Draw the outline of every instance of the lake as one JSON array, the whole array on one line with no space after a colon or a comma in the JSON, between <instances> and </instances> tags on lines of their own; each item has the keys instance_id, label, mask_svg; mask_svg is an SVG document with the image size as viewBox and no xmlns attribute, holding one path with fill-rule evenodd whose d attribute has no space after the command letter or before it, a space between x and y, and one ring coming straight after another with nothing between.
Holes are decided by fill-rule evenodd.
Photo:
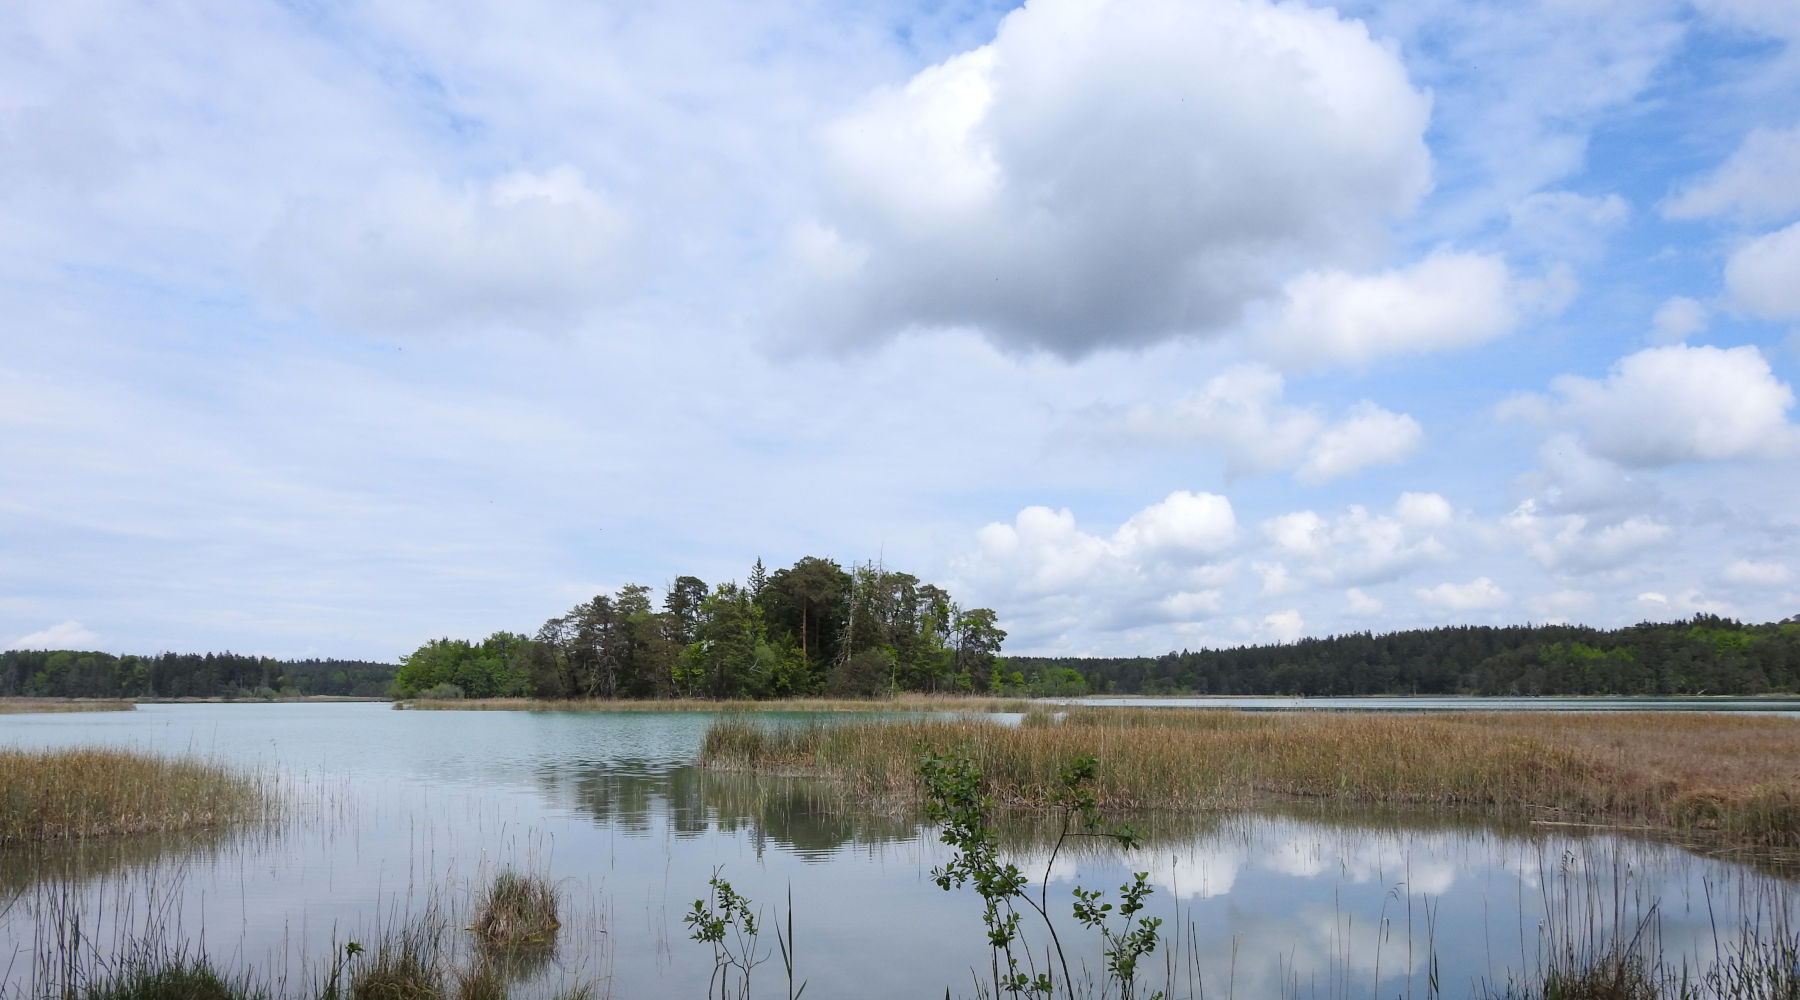
<instances>
[{"instance_id":1,"label":"lake","mask_svg":"<svg viewBox=\"0 0 1800 1000\"><path fill-rule=\"evenodd\" d=\"M342 942L367 942L432 906L463 927L475 892L504 867L545 873L562 888L564 923L553 958L524 971L514 996L547 995L574 982L592 982L601 997L704 997L712 967L711 949L690 940L683 919L716 871L762 908L768 923L792 904L797 969L810 997L975 995L971 970L987 966L979 903L971 890L940 891L930 873L949 853L918 815L860 808L821 783L714 773L693 767L709 713L409 712L367 704L144 705L134 712L0 716L0 744L34 748L101 744L217 759L276 778L292 805L280 829L152 843L130 841L0 858L0 956L8 994L24 993L59 917L79 912L86 939L109 943L154 926L163 937L201 946L216 962L298 986L317 981ZM1792 914L1796 895L1772 858L1735 863L1618 835L1555 827L1504 829L1417 817L1284 814L1194 816L1155 821L1141 850L1066 850L1049 870L1048 898L1073 955L1098 969L1099 947L1067 918L1074 886L1116 891L1138 870L1156 887L1147 912L1165 921L1151 981L1161 985L1168 957L1178 996L1427 996L1433 976L1448 997L1531 971L1559 935L1607 937L1615 923L1642 929L1664 954L1704 964L1742 912ZM1049 862L1048 840L1028 822L1002 831L1006 850L1036 882ZM778 997L787 989L778 956L756 969L755 994Z\"/></svg>"}]
</instances>

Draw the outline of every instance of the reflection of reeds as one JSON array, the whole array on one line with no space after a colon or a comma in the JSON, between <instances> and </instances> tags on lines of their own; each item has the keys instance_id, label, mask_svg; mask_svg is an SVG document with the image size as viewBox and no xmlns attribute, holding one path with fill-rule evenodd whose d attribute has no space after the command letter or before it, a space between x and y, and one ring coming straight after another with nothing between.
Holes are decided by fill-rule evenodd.
<instances>
[{"instance_id":1,"label":"reflection of reeds","mask_svg":"<svg viewBox=\"0 0 1800 1000\"><path fill-rule=\"evenodd\" d=\"M106 699L17 698L0 698L0 714L89 712L104 711L131 711L136 709L136 704L130 701Z\"/></svg>"},{"instance_id":2,"label":"reflection of reeds","mask_svg":"<svg viewBox=\"0 0 1800 1000\"><path fill-rule=\"evenodd\" d=\"M708 730L700 760L709 767L825 776L846 782L854 792L872 797L913 797L919 747L967 746L1000 802L1047 802L1063 762L1083 753L1100 758L1095 790L1102 808L1113 810L1196 810L1249 807L1299 800L1356 806L1417 807L1550 822L1607 824L1726 843L1786 847L1800 846L1800 722L1781 718L1660 714L1444 713L1431 714L1283 713L1141 709L1073 709L1059 718L1036 714L1015 728L975 720L897 719L801 727L766 727L745 719L718 719Z\"/></svg>"},{"instance_id":3,"label":"reflection of reeds","mask_svg":"<svg viewBox=\"0 0 1800 1000\"><path fill-rule=\"evenodd\" d=\"M1800 933L1793 928L1789 901L1777 883L1765 883L1738 901L1739 923L1734 927L1712 927L1712 957L1684 956L1674 961L1662 953L1660 902L1641 898L1628 871L1594 872L1566 854L1555 875L1539 872L1544 895L1535 972L1486 992L1488 996L1512 1000L1795 1000L1800 997Z\"/></svg>"},{"instance_id":4,"label":"reflection of reeds","mask_svg":"<svg viewBox=\"0 0 1800 1000\"><path fill-rule=\"evenodd\" d=\"M517 985L540 975L552 960L553 946L547 941L539 949L498 951L484 946L466 951L449 932L453 921L435 893L410 917L390 919L360 935L362 941L341 943L312 983L298 987L251 967L229 973L210 956L182 940L174 880L165 872L115 898L111 913L96 912L72 883L47 881L20 902L33 916L37 945L31 980L17 997L65 1000L265 1000L290 996L299 1000L506 1000ZM552 992L541 984L527 995L555 1000L594 1000L593 983L577 982ZM0 995L14 996L0 980Z\"/></svg>"},{"instance_id":5,"label":"reflection of reeds","mask_svg":"<svg viewBox=\"0 0 1800 1000\"><path fill-rule=\"evenodd\" d=\"M75 749L36 752L0 749L0 773L8 776L0 791L0 847L128 834L161 833L228 827L269 817L278 804L267 777L242 775L221 765L188 759L171 759L113 749Z\"/></svg>"}]
</instances>

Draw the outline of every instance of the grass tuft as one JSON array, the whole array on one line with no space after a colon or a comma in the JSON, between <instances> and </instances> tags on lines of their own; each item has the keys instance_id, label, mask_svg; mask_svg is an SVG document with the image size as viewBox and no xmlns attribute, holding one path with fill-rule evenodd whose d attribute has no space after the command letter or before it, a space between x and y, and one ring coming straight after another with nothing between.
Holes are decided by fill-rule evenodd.
<instances>
[{"instance_id":1,"label":"grass tuft","mask_svg":"<svg viewBox=\"0 0 1800 1000\"><path fill-rule=\"evenodd\" d=\"M557 893L555 887L542 876L523 875L507 870L497 876L480 905L472 929L489 947L508 948L551 943L559 926Z\"/></svg>"},{"instance_id":2,"label":"grass tuft","mask_svg":"<svg viewBox=\"0 0 1800 1000\"><path fill-rule=\"evenodd\" d=\"M445 995L440 944L437 931L429 926L411 926L377 947L372 958L352 974L348 994L351 1000L441 1000Z\"/></svg>"},{"instance_id":3,"label":"grass tuft","mask_svg":"<svg viewBox=\"0 0 1800 1000\"><path fill-rule=\"evenodd\" d=\"M80 1000L255 1000L265 995L243 983L229 981L214 970L205 959L172 958L160 961L140 962L80 992Z\"/></svg>"}]
</instances>

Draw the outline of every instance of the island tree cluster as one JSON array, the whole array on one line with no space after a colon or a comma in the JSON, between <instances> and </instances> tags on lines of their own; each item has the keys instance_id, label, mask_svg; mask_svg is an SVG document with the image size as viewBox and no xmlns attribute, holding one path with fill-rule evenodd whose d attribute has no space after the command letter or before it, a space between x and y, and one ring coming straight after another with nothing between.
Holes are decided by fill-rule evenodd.
<instances>
[{"instance_id":1,"label":"island tree cluster","mask_svg":"<svg viewBox=\"0 0 1800 1000\"><path fill-rule=\"evenodd\" d=\"M432 693L473 697L530 696L544 698L772 698L815 695L866 696L896 691L991 691L1012 680L997 657L1005 637L991 608L962 608L944 589L872 563L846 570L830 559L810 557L769 573L759 559L744 580L710 585L693 576L679 576L660 595L637 583L590 599L545 622L533 636L499 631L484 640L436 639L402 658L395 689L402 697Z\"/></svg>"}]
</instances>

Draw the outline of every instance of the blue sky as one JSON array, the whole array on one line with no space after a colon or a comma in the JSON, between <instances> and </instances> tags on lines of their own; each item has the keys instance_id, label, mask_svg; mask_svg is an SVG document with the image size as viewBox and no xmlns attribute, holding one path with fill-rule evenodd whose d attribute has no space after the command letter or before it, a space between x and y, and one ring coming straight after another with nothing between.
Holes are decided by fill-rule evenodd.
<instances>
[{"instance_id":1,"label":"blue sky","mask_svg":"<svg viewBox=\"0 0 1800 1000\"><path fill-rule=\"evenodd\" d=\"M25 1L0 19L0 644L392 658L430 637L524 630L594 594L691 573L713 583L812 554L900 567L998 613L1014 653L1129 654L1442 624L1568 621L1610 626L1711 612L1764 621L1800 612L1799 431L1793 417L1800 308L1800 5L1790 0L1412 0L1344 5L1215 0L681 3Z\"/></svg>"}]
</instances>

